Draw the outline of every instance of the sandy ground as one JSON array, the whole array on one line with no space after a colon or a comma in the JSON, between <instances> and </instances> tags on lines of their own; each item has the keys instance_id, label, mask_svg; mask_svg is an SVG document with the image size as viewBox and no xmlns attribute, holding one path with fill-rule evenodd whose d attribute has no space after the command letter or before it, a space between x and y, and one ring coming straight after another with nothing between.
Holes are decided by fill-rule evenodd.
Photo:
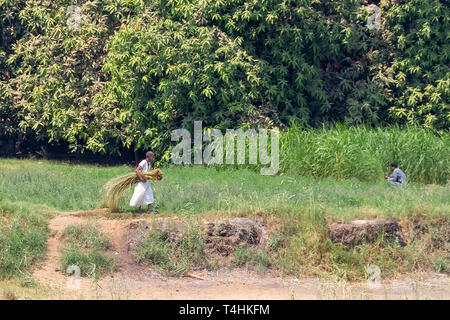
<instances>
[{"instance_id":1,"label":"sandy ground","mask_svg":"<svg viewBox=\"0 0 450 320\"><path fill-rule=\"evenodd\" d=\"M48 253L46 261L34 270L33 277L38 284L38 289L14 293L18 299L161 299L450 299L450 277L439 274L428 274L418 275L414 278L401 278L393 280L384 280L376 287L370 287L365 283L352 283L312 278L300 279L289 277L282 277L273 273L261 275L249 270L241 269L193 272L192 277L178 278L166 278L152 271L150 267L136 265L128 254L124 230L131 222L144 219L151 220L153 216L136 219L108 219L103 209L94 211L65 213L57 216L50 221L51 236L48 242ZM66 275L60 270L60 253L62 244L60 237L64 229L69 225L86 222L94 223L112 239L111 253L118 258L118 269L113 276L106 276L97 281L86 278L78 280ZM9 283L0 283L0 288L7 288Z\"/></svg>"}]
</instances>

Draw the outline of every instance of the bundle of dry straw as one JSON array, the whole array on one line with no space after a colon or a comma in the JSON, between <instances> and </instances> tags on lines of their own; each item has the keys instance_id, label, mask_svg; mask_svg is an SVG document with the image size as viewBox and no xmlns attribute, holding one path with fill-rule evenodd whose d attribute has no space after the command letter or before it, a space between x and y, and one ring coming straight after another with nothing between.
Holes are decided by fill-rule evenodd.
<instances>
[{"instance_id":1,"label":"bundle of dry straw","mask_svg":"<svg viewBox=\"0 0 450 320\"><path fill-rule=\"evenodd\" d=\"M140 181L136 173L130 173L111 179L104 185L103 190L104 197L107 207L113 211L117 209L120 200L123 194L126 190ZM155 169L148 172L140 172L141 176L146 180L156 180L158 181L162 179L163 175L162 171L159 169Z\"/></svg>"}]
</instances>

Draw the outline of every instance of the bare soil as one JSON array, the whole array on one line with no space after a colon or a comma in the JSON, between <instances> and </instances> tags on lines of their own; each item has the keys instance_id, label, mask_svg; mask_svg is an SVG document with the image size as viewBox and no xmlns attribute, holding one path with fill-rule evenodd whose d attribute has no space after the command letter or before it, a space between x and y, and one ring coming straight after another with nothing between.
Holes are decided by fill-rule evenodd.
<instances>
[{"instance_id":1,"label":"bare soil","mask_svg":"<svg viewBox=\"0 0 450 320\"><path fill-rule=\"evenodd\" d=\"M144 220L149 223L155 220L178 220L178 218L159 218L153 215L145 215L139 218L113 219L108 216L106 210L97 210L65 213L61 213L50 221L51 236L48 241L48 252L46 260L34 269L33 276L40 288L47 293L43 296L36 295L37 298L64 299L450 299L450 277L439 274L425 274L381 281L378 287L370 287L365 283L349 283L330 279L282 277L272 270L263 275L244 268L197 271L184 278L170 278L164 277L152 270L149 266L139 265L134 262L128 250L129 241L126 230L134 223ZM70 278L60 268L60 257L63 244L60 237L67 226L79 223L93 223L111 239L112 243L108 253L117 257L118 263L117 271L113 275L105 276L96 281L88 278L80 278L80 289L69 289L67 282ZM17 298L36 298L31 295Z\"/></svg>"}]
</instances>

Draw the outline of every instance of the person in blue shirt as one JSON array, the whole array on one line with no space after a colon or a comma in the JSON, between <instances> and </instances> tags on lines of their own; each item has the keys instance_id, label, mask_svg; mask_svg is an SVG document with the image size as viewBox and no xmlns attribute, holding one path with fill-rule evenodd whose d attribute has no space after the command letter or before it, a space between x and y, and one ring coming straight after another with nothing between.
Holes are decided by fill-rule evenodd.
<instances>
[{"instance_id":1,"label":"person in blue shirt","mask_svg":"<svg viewBox=\"0 0 450 320\"><path fill-rule=\"evenodd\" d=\"M390 183L393 185L402 185L407 183L407 179L405 173L400 169L396 163L391 163L389 169L393 172L391 176L385 176L385 179Z\"/></svg>"}]
</instances>

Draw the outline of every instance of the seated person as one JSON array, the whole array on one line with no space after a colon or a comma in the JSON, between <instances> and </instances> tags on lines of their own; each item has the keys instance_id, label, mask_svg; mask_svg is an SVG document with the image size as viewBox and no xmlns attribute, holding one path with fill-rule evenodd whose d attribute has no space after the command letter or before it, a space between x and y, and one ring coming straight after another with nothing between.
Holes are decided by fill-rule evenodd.
<instances>
[{"instance_id":1,"label":"seated person","mask_svg":"<svg viewBox=\"0 0 450 320\"><path fill-rule=\"evenodd\" d=\"M407 183L407 179L405 173L400 169L396 163L391 163L389 169L393 172L391 176L385 176L385 180L386 179L393 185L402 185Z\"/></svg>"}]
</instances>

